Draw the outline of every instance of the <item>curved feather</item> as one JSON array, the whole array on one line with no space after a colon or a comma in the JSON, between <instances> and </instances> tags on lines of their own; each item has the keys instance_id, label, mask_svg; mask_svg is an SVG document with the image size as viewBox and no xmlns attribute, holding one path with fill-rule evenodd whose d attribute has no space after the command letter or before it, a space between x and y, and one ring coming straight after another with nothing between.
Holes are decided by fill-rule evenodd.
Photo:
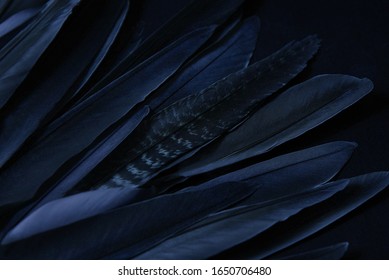
<instances>
[{"instance_id":1,"label":"curved feather","mask_svg":"<svg viewBox=\"0 0 389 280\"><path fill-rule=\"evenodd\" d=\"M28 152L0 174L1 185L0 190L2 194L0 201L0 206L30 199L46 180L52 176L64 163L84 150L102 133L117 122L127 114L131 115L135 106L143 101L145 97L158 87L180 67L207 39L213 31L213 26L195 31L183 37L125 75L103 90L97 95L91 97L74 110L69 118L64 124L40 141L34 146L30 148ZM147 84L138 82L147 78ZM21 172L25 175L20 177Z\"/></svg>"},{"instance_id":2,"label":"curved feather","mask_svg":"<svg viewBox=\"0 0 389 280\"><path fill-rule=\"evenodd\" d=\"M360 79L345 75L320 75L289 89L261 108L237 129L218 141L216 141L182 164L176 172L177 176L191 176L214 170L263 153L285 142L298 136L324 122L356 102L369 93L374 86L369 79Z\"/></svg>"},{"instance_id":3,"label":"curved feather","mask_svg":"<svg viewBox=\"0 0 389 280\"><path fill-rule=\"evenodd\" d=\"M9 259L15 258L36 259L59 259L102 258L107 257L114 258L121 257L117 255L123 249L128 256L136 255L158 243L175 233L189 226L209 214L222 209L238 201L251 194L252 188L241 184L234 183L220 185L210 189L162 196L146 201L121 208L56 229L15 242L1 248L1 257Z\"/></svg>"},{"instance_id":4,"label":"curved feather","mask_svg":"<svg viewBox=\"0 0 389 280\"><path fill-rule=\"evenodd\" d=\"M4 106L21 82L24 80L28 73L48 46L53 40L66 20L69 16L74 8L79 2L79 0L68 0L60 1L50 0L44 7L34 21L18 34L5 46L0 51L0 109Z\"/></svg>"},{"instance_id":5,"label":"curved feather","mask_svg":"<svg viewBox=\"0 0 389 280\"><path fill-rule=\"evenodd\" d=\"M232 247L253 237L267 229L278 222L284 220L305 208L325 200L344 188L348 182L341 182L324 185L313 190L297 194L293 196L285 197L262 203L229 209L210 216L191 227L182 233L169 239L157 246L136 257L138 259L201 259L208 258L222 251Z\"/></svg>"}]
</instances>

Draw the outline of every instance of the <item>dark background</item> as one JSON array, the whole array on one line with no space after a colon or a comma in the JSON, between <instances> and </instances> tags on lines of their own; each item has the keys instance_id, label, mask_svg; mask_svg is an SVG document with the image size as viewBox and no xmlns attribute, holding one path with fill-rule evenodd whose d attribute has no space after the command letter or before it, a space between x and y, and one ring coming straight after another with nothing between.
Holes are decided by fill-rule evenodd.
<instances>
[{"instance_id":1,"label":"dark background","mask_svg":"<svg viewBox=\"0 0 389 280\"><path fill-rule=\"evenodd\" d=\"M262 25L254 59L258 59L270 53L290 40L302 38L309 34L317 34L322 40L322 46L319 53L303 75L304 77L327 73L339 73L369 78L374 82L375 88L369 96L328 122L286 145L291 149L304 147L335 140L345 140L358 142L359 146L339 177L350 177L369 172L389 169L389 54L389 24L388 20L389 8L389 1L378 0L366 1L337 0L323 1L290 1L274 0L272 1L251 1L250 10L260 16ZM364 205L329 227L293 247L285 253L293 253L347 240L351 244L345 258L370 259L389 259L389 190L387 189Z\"/></svg>"},{"instance_id":2,"label":"dark background","mask_svg":"<svg viewBox=\"0 0 389 280\"><path fill-rule=\"evenodd\" d=\"M356 141L359 145L350 161L340 174L340 178L350 177L374 171L389 170L389 84L389 26L388 21L389 1L381 0L341 0L313 1L305 0L291 1L279 0L247 1L245 10L248 15L257 14L261 20L261 28L256 51L252 60L258 60L273 52L291 40L300 39L311 34L317 34L322 40L322 46L318 54L310 65L295 82L318 74L331 73L339 73L371 78L376 87L371 94L358 103L316 129L282 146L272 153L303 148L335 140ZM350 259L389 259L389 188L342 219L307 239L286 250L280 256L321 247L344 241L350 242L350 246L345 258ZM149 0L151 10L146 10L140 17L145 33L149 32L176 12L189 1L177 1L167 0L163 1ZM239 250L234 250L234 255L222 255L219 257L239 258ZM246 247L258 245L253 241Z\"/></svg>"}]
</instances>

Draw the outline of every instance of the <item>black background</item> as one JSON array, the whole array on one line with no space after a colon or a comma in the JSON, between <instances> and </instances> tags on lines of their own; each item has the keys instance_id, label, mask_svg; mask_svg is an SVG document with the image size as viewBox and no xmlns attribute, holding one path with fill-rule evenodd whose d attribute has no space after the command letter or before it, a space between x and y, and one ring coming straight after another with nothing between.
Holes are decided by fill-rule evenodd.
<instances>
[{"instance_id":1,"label":"black background","mask_svg":"<svg viewBox=\"0 0 389 280\"><path fill-rule=\"evenodd\" d=\"M375 85L373 92L358 103L316 129L282 146L271 153L279 153L290 150L295 150L335 140L344 140L357 142L359 146L350 161L338 176L344 178L381 170L389 170L389 89L389 26L388 21L389 1L381 0L360 1L350 0L307 1L259 0L246 2L245 9L247 15L258 15L261 20L261 28L256 50L253 57L254 62L273 52L292 40L301 39L310 34L317 34L322 40L322 46L318 54L307 69L294 82L319 74L332 73L347 74L371 79ZM389 259L389 188L345 217L323 230L290 248L278 256L300 252L344 241L350 242L350 246L345 258L350 259ZM149 1L147 7L153 7L139 15L146 35L190 1ZM234 250L234 254L219 255L223 258L240 258L239 250ZM253 240L249 246L260 246Z\"/></svg>"}]
</instances>

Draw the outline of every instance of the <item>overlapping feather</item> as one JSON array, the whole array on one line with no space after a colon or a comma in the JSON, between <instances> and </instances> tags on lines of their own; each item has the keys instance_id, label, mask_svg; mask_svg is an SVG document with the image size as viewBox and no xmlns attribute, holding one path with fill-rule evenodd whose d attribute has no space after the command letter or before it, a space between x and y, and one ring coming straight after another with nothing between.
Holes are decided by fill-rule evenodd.
<instances>
[{"instance_id":1,"label":"overlapping feather","mask_svg":"<svg viewBox=\"0 0 389 280\"><path fill-rule=\"evenodd\" d=\"M194 1L146 38L123 39L130 27L129 1L98 1L99 9L94 1L4 1L0 6L0 103L2 115L0 137L0 209L3 215L0 258L29 258L52 259L104 258L173 259L228 257L237 252L247 258L277 258L276 253L314 233L351 211L389 185L389 173L381 172L330 182L348 160L357 145L347 142L334 142L294 152L256 163L257 156L310 130L352 105L371 91L374 86L370 80L344 75L320 75L287 89L288 83L301 72L318 49L318 39L314 37L292 42L270 56L249 65L259 30L259 20L254 17L244 19L238 11L244 0ZM347 249L347 242L285 258L300 259L340 258ZM71 31L80 25L85 33L75 37ZM62 42L67 42L73 49L61 50ZM50 63L58 54L62 55L56 64ZM119 40L126 42L119 48L115 45Z\"/></svg>"}]
</instances>

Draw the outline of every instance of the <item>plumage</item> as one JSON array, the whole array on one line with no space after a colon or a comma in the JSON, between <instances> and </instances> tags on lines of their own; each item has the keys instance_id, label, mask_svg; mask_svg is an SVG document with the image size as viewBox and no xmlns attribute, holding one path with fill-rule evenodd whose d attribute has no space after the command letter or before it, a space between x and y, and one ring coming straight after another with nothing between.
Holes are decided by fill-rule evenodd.
<instances>
[{"instance_id":1,"label":"plumage","mask_svg":"<svg viewBox=\"0 0 389 280\"><path fill-rule=\"evenodd\" d=\"M2 247L1 256L5 258L19 258L22 251L24 259L65 259L70 258L74 259L85 258L112 258L124 252L126 256L133 256L151 247L184 228L194 223L212 212L223 209L247 196L252 192L252 188L244 184L233 183L220 185L210 189L167 195L128 206L83 220L73 224L37 235ZM166 214L161 216L160 212Z\"/></svg>"},{"instance_id":2,"label":"plumage","mask_svg":"<svg viewBox=\"0 0 389 280\"><path fill-rule=\"evenodd\" d=\"M175 72L186 59L202 45L212 32L214 28L204 28L188 34L158 53L156 56L135 68L96 95L88 99L77 107L74 111L70 111L71 116L60 127L49 134L41 141L35 145L22 157L18 159L15 163L4 170L0 176L1 184L0 191L3 195L0 199L1 206L27 200L31 198L44 182L52 176L64 163L84 150L104 132L127 114L131 114L131 110L156 88ZM154 67L159 67L164 64L163 72L155 72ZM138 81L147 78L149 83L139 83ZM25 177L19 178L20 172L24 173ZM46 158L50 160L41 160Z\"/></svg>"},{"instance_id":3,"label":"plumage","mask_svg":"<svg viewBox=\"0 0 389 280\"><path fill-rule=\"evenodd\" d=\"M22 25L36 15L38 11L38 9L27 9L19 12L11 16L3 21L0 21L0 38L6 35Z\"/></svg>"},{"instance_id":4,"label":"plumage","mask_svg":"<svg viewBox=\"0 0 389 280\"><path fill-rule=\"evenodd\" d=\"M348 182L340 182L318 187L313 190L260 203L235 207L209 216L180 234L171 238L143 254L137 256L138 259L203 259L208 258L249 239L259 234L278 222L284 220L305 208L325 200L344 188Z\"/></svg>"},{"instance_id":5,"label":"plumage","mask_svg":"<svg viewBox=\"0 0 389 280\"><path fill-rule=\"evenodd\" d=\"M262 235L257 237L255 241L263 245L252 250L247 250L244 255L245 258L256 259L260 259L268 257L277 252L301 240L306 237L311 235L322 229L326 226L336 221L365 202L384 189L389 185L389 172L376 172L351 178L346 188L331 198L319 204L309 208L297 215L271 228ZM277 232L284 232L281 235Z\"/></svg>"},{"instance_id":6,"label":"plumage","mask_svg":"<svg viewBox=\"0 0 389 280\"><path fill-rule=\"evenodd\" d=\"M208 143L234 127L241 122L263 101L283 86L303 69L308 61L318 49L318 39L309 37L299 42L292 42L274 54L254 64L247 68L232 74L217 82L200 92L182 99L154 115L145 128L141 126L124 148L114 154L115 159L122 157L122 162L111 164L116 168L127 164L110 179L101 183L103 187L109 187L122 186L114 180L119 178L129 186L144 184L170 163L186 153ZM84 184L91 185L96 184L86 177ZM96 177L96 172L100 174L101 168L91 174L92 180ZM277 65L285 69L281 72L277 71ZM129 151L127 147L132 147Z\"/></svg>"},{"instance_id":7,"label":"plumage","mask_svg":"<svg viewBox=\"0 0 389 280\"><path fill-rule=\"evenodd\" d=\"M126 137L130 134L149 113L149 109L146 107L130 118L115 131L92 149L87 152L77 163L74 167L65 174L47 190L44 194L40 195L37 199L19 211L7 225L3 231L3 235L7 230L11 229L22 220L29 218L31 214L42 206L53 200L56 200L65 196L65 194L81 181L84 176L85 176L117 146ZM68 199L75 201L72 208L64 208L65 210L70 211L74 214L73 220L81 219L81 212L87 212L91 214L92 208L95 214L99 208L100 212L104 210L111 209L129 200L123 191L119 190L118 191L108 192L97 193L96 196L80 194L81 199L71 197ZM128 195L131 199L151 196L146 192L141 190ZM40 211L41 217L34 221L47 220L45 214L53 212L51 210L47 212ZM89 208L90 203L94 201L94 206ZM57 219L59 222L66 223L64 220ZM61 203L68 200L58 200ZM84 202L83 198L87 200L89 203ZM51 208L48 204L45 209ZM102 203L97 207L95 206L99 203ZM54 202L54 207L58 208ZM111 199L107 200L109 195Z\"/></svg>"},{"instance_id":8,"label":"plumage","mask_svg":"<svg viewBox=\"0 0 389 280\"><path fill-rule=\"evenodd\" d=\"M102 77L97 84L93 86L92 90L96 91L107 85L113 80L119 77L131 68L153 55L154 53L163 48L169 43L179 36L181 36L191 30L211 25L220 25L241 6L244 1L242 0L231 0L223 1L219 0L215 1L197 0L193 0L185 7L149 36L141 42L140 46L123 59L122 61ZM219 8L223 5L223 9Z\"/></svg>"},{"instance_id":9,"label":"plumage","mask_svg":"<svg viewBox=\"0 0 389 280\"><path fill-rule=\"evenodd\" d=\"M181 166L177 173L181 176L191 176L213 170L263 153L287 141L296 137L322 123L348 107L370 92L374 86L369 79L361 79L344 75L321 75L293 87L282 93L255 113L243 124L234 131L204 149Z\"/></svg>"},{"instance_id":10,"label":"plumage","mask_svg":"<svg viewBox=\"0 0 389 280\"><path fill-rule=\"evenodd\" d=\"M158 111L187 96L198 93L198 92L230 74L240 70L248 66L250 60L255 47L259 30L259 23L257 17L246 19L242 24L237 24L233 22L227 33L219 35L210 46L198 54L184 65L182 70L160 88L150 101L149 105L153 110Z\"/></svg>"},{"instance_id":11,"label":"plumage","mask_svg":"<svg viewBox=\"0 0 389 280\"><path fill-rule=\"evenodd\" d=\"M261 203L265 201L295 194L304 191L310 190L332 178L342 167L349 158L355 146L353 143L335 142L286 155L242 169L209 181L193 188L194 190L207 189L219 184L240 181L257 186L251 196L241 201L238 205L248 205L254 203ZM70 223L114 208L134 200L141 200L154 195L153 191L146 188L132 191L120 189L104 190L93 195L87 192L55 200L50 203L46 202L64 196L56 192L64 192L63 187L70 183L62 183L54 188L54 192L48 194L27 214L19 221L15 220L8 224L8 229L15 227L10 234L23 228L25 232L31 233L35 227L42 231ZM65 207L71 203L72 207ZM69 174L72 180L73 174ZM39 222L45 220L44 224Z\"/></svg>"},{"instance_id":12,"label":"plumage","mask_svg":"<svg viewBox=\"0 0 389 280\"><path fill-rule=\"evenodd\" d=\"M384 189L389 183L389 173L384 171L346 179L339 173L356 150L357 143L341 141L326 143L319 140L311 149L300 143L300 136L345 110L372 91L374 85L369 79L340 74L324 74L312 77L310 67L301 73L319 50L320 40L315 36L292 42L258 62L251 59L267 48L259 30L259 19L247 10L249 3L243 0L212 1L192 0L165 23L142 20L165 3L160 1L150 8L148 1L68 0L64 1L48 0L0 1L0 108L0 244L0 259L166 259L232 258L340 259L348 247L348 243L341 243L291 255L282 250L295 244L297 252L302 252L298 242L338 220ZM263 28L269 30L269 21L265 18ZM167 8L163 14L175 14Z\"/></svg>"},{"instance_id":13,"label":"plumage","mask_svg":"<svg viewBox=\"0 0 389 280\"><path fill-rule=\"evenodd\" d=\"M287 154L240 169L209 180L195 187L198 188L207 188L213 185L233 181L241 181L259 186L251 196L240 203L243 205L253 202L257 203L277 198L312 189L318 185L327 182L337 174L349 159L356 146L354 143L344 142L333 142L330 143Z\"/></svg>"},{"instance_id":14,"label":"plumage","mask_svg":"<svg viewBox=\"0 0 389 280\"><path fill-rule=\"evenodd\" d=\"M73 9L79 2L79 0L71 0L59 1L51 0L44 6L39 14L32 23L27 26L20 32L6 45L0 51L0 110L5 105L19 85L24 80L28 73L48 46L53 40L68 17L71 13Z\"/></svg>"},{"instance_id":15,"label":"plumage","mask_svg":"<svg viewBox=\"0 0 389 280\"><path fill-rule=\"evenodd\" d=\"M65 105L78 91L89 78L107 52L106 44L111 44L117 33L117 25L120 25L128 7L127 1L121 1L121 5L104 0L99 0L97 8L91 9L97 2L95 1L77 10L81 17L70 18L63 27L64 32L59 34L50 46L50 50L45 53L35 67L38 74L29 76L15 93L15 98L8 107L2 119L2 129L0 135L0 146L9 147L0 151L0 166L4 166L6 162L25 142L35 132ZM80 20L87 15L91 24L80 27ZM78 35L64 31L76 29L80 29ZM53 65L53 59L59 55L62 59L57 58ZM27 111L30 118L24 118Z\"/></svg>"}]
</instances>

